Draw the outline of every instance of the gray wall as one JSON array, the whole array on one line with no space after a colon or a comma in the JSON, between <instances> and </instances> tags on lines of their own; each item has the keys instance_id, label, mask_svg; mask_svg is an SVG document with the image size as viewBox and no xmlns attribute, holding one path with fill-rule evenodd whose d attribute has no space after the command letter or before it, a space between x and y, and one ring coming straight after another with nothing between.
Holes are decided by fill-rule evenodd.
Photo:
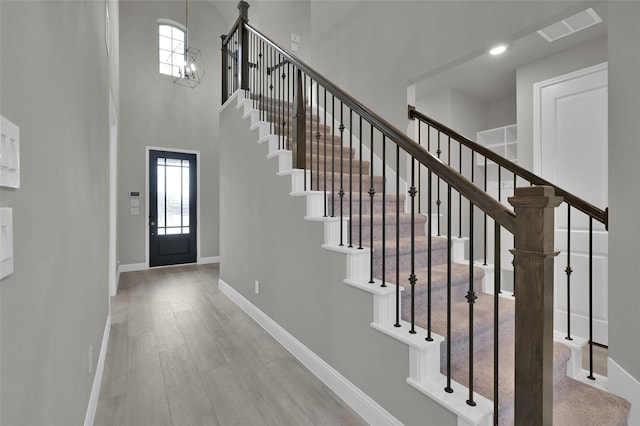
<instances>
[{"instance_id":1,"label":"gray wall","mask_svg":"<svg viewBox=\"0 0 640 426\"><path fill-rule=\"evenodd\" d=\"M310 30L310 20L311 2L307 0L262 0L260 1L251 1L249 11L249 24L268 37L285 49L290 51L299 58L305 61L309 61L311 49ZM300 41L297 52L291 51L291 34L293 33L300 36Z\"/></svg>"},{"instance_id":2,"label":"gray wall","mask_svg":"<svg viewBox=\"0 0 640 426\"><path fill-rule=\"evenodd\" d=\"M83 424L94 375L89 372L88 346L93 345L93 362L90 369L95 370L107 316L108 196L108 97L110 86L117 91L117 78L109 73L118 67L105 53L105 3L67 1L19 2L1 1L0 5L1 25L1 114L20 126L21 146L21 189L0 188L1 206L13 207L15 272L0 282L1 306L1 391L0 422L4 425L58 425ZM112 19L117 19L117 6L110 2Z\"/></svg>"},{"instance_id":3,"label":"gray wall","mask_svg":"<svg viewBox=\"0 0 640 426\"><path fill-rule=\"evenodd\" d=\"M637 116L640 109L640 84L638 79L640 67L640 50L637 45L640 40L640 2L610 2L608 9L609 24L608 43L609 76L609 211L609 335L610 349L609 356L613 359L637 380L640 380L640 327L640 287L639 283L640 269L638 259L640 236L640 229L637 224L640 201L637 189L640 185L640 175L637 170L640 163L640 121Z\"/></svg>"},{"instance_id":4,"label":"gray wall","mask_svg":"<svg viewBox=\"0 0 640 426\"><path fill-rule=\"evenodd\" d=\"M600 38L581 45L575 48L569 49L519 68L516 73L517 95L518 154L518 164L530 170L533 168L533 87L535 83L607 61L607 39Z\"/></svg>"},{"instance_id":5,"label":"gray wall","mask_svg":"<svg viewBox=\"0 0 640 426\"><path fill-rule=\"evenodd\" d=\"M228 32L231 27L228 17L237 17L236 3L189 1L189 44L201 50L206 72L201 84L193 89L172 84L172 77L158 73L158 47L157 20L161 18L171 19L184 24L185 1L122 1L120 5L121 87L121 104L119 157L118 208L118 252L120 264L136 264L145 262L145 235L147 224L145 182L145 150L147 146L200 151L200 237L201 249L197 257L219 256L218 217L219 202L218 191L218 109L220 105L220 35ZM141 191L141 210L138 216L130 215L130 191Z\"/></svg>"},{"instance_id":6,"label":"gray wall","mask_svg":"<svg viewBox=\"0 0 640 426\"><path fill-rule=\"evenodd\" d=\"M516 95L511 95L488 103L487 106L487 118L486 127L489 129L510 125L516 123L517 104Z\"/></svg>"},{"instance_id":7,"label":"gray wall","mask_svg":"<svg viewBox=\"0 0 640 426\"><path fill-rule=\"evenodd\" d=\"M323 227L322 223L305 221L305 198L288 196L291 189L290 177L277 177L277 159L267 160L266 145L257 145L257 133L248 131L249 121L241 120L241 113L231 106L221 113L221 155L226 160L220 164L221 212L221 278L320 357L404 423L408 425L424 424L425 418L438 425L455 425L456 421L453 415L407 384L409 355L407 346L372 329L369 325L373 318L373 301L371 295L342 283L346 269L346 256L322 249ZM260 292L257 296L253 291L255 279L260 281Z\"/></svg>"}]
</instances>

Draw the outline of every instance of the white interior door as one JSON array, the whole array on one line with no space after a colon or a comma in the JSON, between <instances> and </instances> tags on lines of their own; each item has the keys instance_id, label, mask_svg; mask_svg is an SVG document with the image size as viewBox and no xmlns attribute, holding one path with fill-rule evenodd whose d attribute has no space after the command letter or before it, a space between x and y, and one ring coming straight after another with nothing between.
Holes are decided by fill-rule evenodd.
<instances>
[{"instance_id":1,"label":"white interior door","mask_svg":"<svg viewBox=\"0 0 640 426\"><path fill-rule=\"evenodd\" d=\"M534 129L534 172L599 208L608 207L608 178L607 63L538 83L534 87L535 108ZM568 216L567 207L564 203L557 210L555 220L556 228L555 239L556 249L561 252L555 263L555 328L566 333L568 320L571 326L571 335L589 339L589 221L585 214L571 208L570 255L568 259ZM608 286L607 279L608 257L607 233L599 222L593 220L593 252L592 267L594 335L594 342L608 345L608 314L607 310ZM569 260L572 272L569 286L566 271ZM571 316L567 317L567 303L569 299ZM570 286L570 298L567 290Z\"/></svg>"}]
</instances>

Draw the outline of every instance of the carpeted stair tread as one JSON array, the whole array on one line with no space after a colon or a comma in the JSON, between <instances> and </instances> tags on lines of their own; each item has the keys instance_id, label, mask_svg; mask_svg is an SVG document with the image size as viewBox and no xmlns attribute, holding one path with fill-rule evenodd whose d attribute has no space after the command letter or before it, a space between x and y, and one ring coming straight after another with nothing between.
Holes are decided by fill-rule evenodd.
<instances>
[{"instance_id":1,"label":"carpeted stair tread","mask_svg":"<svg viewBox=\"0 0 640 426\"><path fill-rule=\"evenodd\" d=\"M559 426L571 426L575 425L586 426L626 426L631 404L626 400L615 395L566 377L554 386L554 408L553 412L554 418L553 424Z\"/></svg>"},{"instance_id":2,"label":"carpeted stair tread","mask_svg":"<svg viewBox=\"0 0 640 426\"><path fill-rule=\"evenodd\" d=\"M452 288L457 288L461 286L465 295L468 289L469 268L467 264L452 263L451 272L451 278ZM444 263L431 265L431 281L432 294L440 290L446 290L447 282L447 265ZM420 296L426 293L428 286L428 268L422 265L414 270L417 280L415 287L416 296ZM399 276L407 278L399 284L404 288L403 297L409 297L412 291L407 279L411 271L401 270ZM391 283L395 283L396 269L390 271L386 271L386 282ZM441 249L446 250L446 238L443 245L440 237L432 237L433 243L437 242ZM478 272L477 267L474 271L474 280L482 279L484 275ZM475 292L480 293L477 287Z\"/></svg>"},{"instance_id":3,"label":"carpeted stair tread","mask_svg":"<svg viewBox=\"0 0 640 426\"><path fill-rule=\"evenodd\" d=\"M469 332L468 325L469 304L466 299L455 302L452 301L451 308L452 325L451 330L451 340L454 345L458 342L464 342L468 341ZM474 332L485 329L490 329L493 335L494 311L493 295L481 293L477 293L477 298L474 304ZM434 304L432 307L432 330L437 333L446 336L447 334L447 304L445 303ZM508 323L512 322L515 316L515 303L500 303L499 310L499 326L501 327ZM427 312L421 313L419 325L423 326L427 324L426 318ZM482 342L475 341L479 348ZM511 302L506 300L500 300L500 302Z\"/></svg>"},{"instance_id":4,"label":"carpeted stair tread","mask_svg":"<svg viewBox=\"0 0 640 426\"><path fill-rule=\"evenodd\" d=\"M353 156L356 149L342 146L337 146L332 149L331 145L327 144L326 149L326 155L328 162L332 159L338 160L341 156L344 158L348 158ZM314 141L306 141L306 147L307 153L325 155L325 148L323 143L318 144ZM365 157L363 160L367 160Z\"/></svg>"},{"instance_id":5,"label":"carpeted stair tread","mask_svg":"<svg viewBox=\"0 0 640 426\"><path fill-rule=\"evenodd\" d=\"M363 226L371 226L372 223L375 226L380 226L384 223L386 225L394 225L398 223L401 225L410 225L412 221L412 215L409 213L400 212L399 215L393 214L386 217L381 214L370 215L367 211L361 215L355 216L352 220L353 225L356 226L362 221ZM415 214L413 221L417 232L420 226L423 228L426 221L426 216ZM358 203L361 199L355 199L354 202ZM363 196L362 201L366 200ZM367 193L366 195L367 199L369 197Z\"/></svg>"},{"instance_id":6,"label":"carpeted stair tread","mask_svg":"<svg viewBox=\"0 0 640 426\"><path fill-rule=\"evenodd\" d=\"M343 199L347 202L350 198L356 201L361 199L369 201L371 197L369 193L365 191L362 192L356 191L359 187L359 176L357 179L357 187L350 193L348 192L349 180L349 174L342 174L343 182L343 188L345 192ZM406 198L405 194L398 195L394 193L387 193L384 198L386 203L393 202L395 203L397 199L402 208ZM374 202L382 202L382 193L381 191L374 194ZM363 190L367 189L364 184L364 177L370 175L363 175ZM340 174L335 172L334 176L340 180ZM340 188L338 187L335 192L336 192L335 196L339 197L338 193ZM396 215L394 210L393 216ZM374 179L378 177L375 175ZM399 213L403 215L403 212Z\"/></svg>"},{"instance_id":7,"label":"carpeted stair tread","mask_svg":"<svg viewBox=\"0 0 640 426\"><path fill-rule=\"evenodd\" d=\"M400 256L401 255L411 254L412 240L410 236L404 236L399 238L399 240L395 240L386 241L385 246L385 256L387 257L391 256L395 257L396 253L396 246L398 247ZM423 235L421 236L415 236L413 240L414 252L425 252L427 249L427 237ZM375 258L382 256L382 241L378 240L379 241L374 241L373 246L374 251L373 256Z\"/></svg>"},{"instance_id":8,"label":"carpeted stair tread","mask_svg":"<svg viewBox=\"0 0 640 426\"><path fill-rule=\"evenodd\" d=\"M342 184L346 192L349 188L350 182L353 189L359 188L360 171L363 177L369 174L369 162L367 161L360 162L359 160L351 159L344 159L344 166L347 170L351 167L354 172L351 178L351 183L347 177L347 181ZM331 173L332 169L338 172L340 165L338 164L332 164L328 158L325 168L325 160L322 154L318 155L314 154L314 155L307 153L306 157L307 165L307 169L315 175L321 172L327 172Z\"/></svg>"},{"instance_id":9,"label":"carpeted stair tread","mask_svg":"<svg viewBox=\"0 0 640 426\"><path fill-rule=\"evenodd\" d=\"M340 181L342 178L342 185L345 191L348 189L348 173L346 176L337 172L335 173L326 173L321 170L314 174L314 179L312 183L313 190L325 190L325 179L326 181L326 190L329 201L331 201L331 197L334 196L336 202L339 202L339 197L338 193L340 189ZM363 188L370 188L373 179L373 185L375 191L381 193L384 183L382 176L372 176L367 174L362 176ZM363 193L363 200L370 198L369 194ZM349 197L349 193L346 192L345 199ZM360 194L358 193L357 198L360 199ZM358 180L358 185L357 189L359 189L359 177ZM345 182L347 182L346 188L345 186Z\"/></svg>"}]
</instances>

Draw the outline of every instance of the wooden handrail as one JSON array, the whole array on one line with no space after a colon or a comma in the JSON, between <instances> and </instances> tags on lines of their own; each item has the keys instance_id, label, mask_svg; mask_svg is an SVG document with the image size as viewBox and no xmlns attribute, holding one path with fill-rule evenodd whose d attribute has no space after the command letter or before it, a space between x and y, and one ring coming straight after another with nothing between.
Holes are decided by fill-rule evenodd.
<instances>
[{"instance_id":1,"label":"wooden handrail","mask_svg":"<svg viewBox=\"0 0 640 426\"><path fill-rule=\"evenodd\" d=\"M472 203L496 221L510 233L515 232L515 213L487 194L466 178L437 158L405 134L341 89L319 73L249 25L244 21L244 27L265 43L274 49L288 61L302 71L313 80L330 92L340 101L351 109L399 146L406 152L454 188Z\"/></svg>"},{"instance_id":2,"label":"wooden handrail","mask_svg":"<svg viewBox=\"0 0 640 426\"><path fill-rule=\"evenodd\" d=\"M478 153L507 170L535 185L554 187L556 195L562 197L566 203L598 221L608 227L608 218L607 211L599 208L575 195L559 187L501 156L481 145L467 138L445 125L429 117L418 111L412 106L408 106L408 117L411 119L417 119L426 123L465 146Z\"/></svg>"}]
</instances>

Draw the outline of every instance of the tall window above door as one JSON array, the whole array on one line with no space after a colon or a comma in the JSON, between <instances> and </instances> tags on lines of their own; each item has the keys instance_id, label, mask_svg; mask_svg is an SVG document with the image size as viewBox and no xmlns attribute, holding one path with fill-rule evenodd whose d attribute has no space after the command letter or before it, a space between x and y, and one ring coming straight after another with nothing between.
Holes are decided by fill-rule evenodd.
<instances>
[{"instance_id":1,"label":"tall window above door","mask_svg":"<svg viewBox=\"0 0 640 426\"><path fill-rule=\"evenodd\" d=\"M168 20L158 20L159 54L159 73L169 75L175 77L179 77L181 68L184 66L185 60L186 32L184 27L180 24L176 22Z\"/></svg>"}]
</instances>

